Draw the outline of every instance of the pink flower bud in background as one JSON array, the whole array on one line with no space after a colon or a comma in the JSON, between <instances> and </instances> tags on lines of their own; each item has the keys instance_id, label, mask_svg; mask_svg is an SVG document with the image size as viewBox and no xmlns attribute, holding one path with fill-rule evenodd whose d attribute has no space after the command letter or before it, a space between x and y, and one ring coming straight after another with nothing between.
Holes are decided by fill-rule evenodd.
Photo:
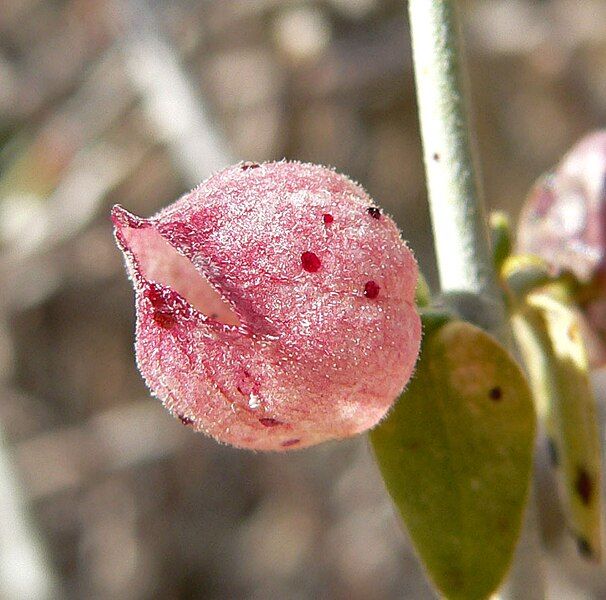
<instances>
[{"instance_id":1,"label":"pink flower bud in background","mask_svg":"<svg viewBox=\"0 0 606 600\"><path fill-rule=\"evenodd\" d=\"M540 179L531 193L520 216L518 231L518 246L521 251L541 256L560 271L569 269L580 281L589 282L600 272L604 272L606 265L606 131L599 131L586 136L570 150L553 173Z\"/></svg>"},{"instance_id":2,"label":"pink flower bud in background","mask_svg":"<svg viewBox=\"0 0 606 600\"><path fill-rule=\"evenodd\" d=\"M282 450L306 447L329 439L348 437L374 426L386 413L410 377L419 351L421 324L413 303L418 267L392 220L380 211L360 187L332 170L309 164L280 162L262 164L242 163L218 173L150 219L140 219L117 205L112 212L116 238L125 256L136 294L136 350L138 366L149 387L182 422L234 446L262 450Z\"/></svg>"},{"instance_id":3,"label":"pink flower bud in background","mask_svg":"<svg viewBox=\"0 0 606 600\"><path fill-rule=\"evenodd\" d=\"M581 139L564 157L553 173L543 177L538 181L526 202L519 219L517 241L518 251L538 255L548 262L557 272L569 271L591 291L581 306L585 320L583 324L585 340L588 346L591 361L594 366L606 363L606 129L589 134Z\"/></svg>"}]
</instances>

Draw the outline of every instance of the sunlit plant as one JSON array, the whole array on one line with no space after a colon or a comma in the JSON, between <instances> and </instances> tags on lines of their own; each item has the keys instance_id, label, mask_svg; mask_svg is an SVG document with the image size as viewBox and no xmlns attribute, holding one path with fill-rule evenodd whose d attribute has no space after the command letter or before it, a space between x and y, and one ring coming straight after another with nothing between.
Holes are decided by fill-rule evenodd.
<instances>
[{"instance_id":1,"label":"sunlit plant","mask_svg":"<svg viewBox=\"0 0 606 600\"><path fill-rule=\"evenodd\" d=\"M476 179L461 81L454 0L410 0L409 4L420 119L441 291L433 300L418 275L416 262L394 224L357 184L325 167L291 162L239 163L214 175L149 220L135 216L117 205L112 212L115 234L136 291L136 361L151 391L186 425L240 448L280 451L293 450L371 430L370 437L382 476L432 582L445 598L486 599L501 585L511 566L529 498L537 415L544 426L567 522L581 557L598 560L601 553L601 466L595 404L588 378L588 346L595 365L606 327L604 286L606 133L595 134L580 143L532 193L521 218L517 246L504 215L492 217L492 246ZM533 551L520 547L521 560L533 563Z\"/></svg>"}]
</instances>

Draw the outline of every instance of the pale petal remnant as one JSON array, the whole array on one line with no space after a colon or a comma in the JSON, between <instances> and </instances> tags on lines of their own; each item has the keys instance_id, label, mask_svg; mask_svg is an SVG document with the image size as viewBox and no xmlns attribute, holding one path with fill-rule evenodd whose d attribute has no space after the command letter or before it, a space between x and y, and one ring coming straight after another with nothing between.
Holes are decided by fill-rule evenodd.
<instances>
[{"instance_id":1,"label":"pale petal remnant","mask_svg":"<svg viewBox=\"0 0 606 600\"><path fill-rule=\"evenodd\" d=\"M606 129L585 136L568 152L554 171L539 180L532 191L521 214L518 229L518 246L521 251L539 255L560 271L570 270L582 281L588 281L606 268Z\"/></svg>"},{"instance_id":2,"label":"pale petal remnant","mask_svg":"<svg viewBox=\"0 0 606 600\"><path fill-rule=\"evenodd\" d=\"M598 130L583 137L565 156L553 172L538 181L525 204L518 225L518 251L539 255L549 263L556 272L572 272L588 289L581 306L582 313L581 327L593 367L606 365L606 130Z\"/></svg>"},{"instance_id":3,"label":"pale petal remnant","mask_svg":"<svg viewBox=\"0 0 606 600\"><path fill-rule=\"evenodd\" d=\"M138 366L150 389L181 422L228 444L244 448L281 451L306 447L326 440L348 437L372 427L383 417L411 376L419 349L422 325L413 303L418 266L392 220L377 209L362 188L345 177L318 165L285 162L241 163L221 171L150 219L137 218L118 205L112 211L116 239L125 257L136 295L136 351Z\"/></svg>"}]
</instances>

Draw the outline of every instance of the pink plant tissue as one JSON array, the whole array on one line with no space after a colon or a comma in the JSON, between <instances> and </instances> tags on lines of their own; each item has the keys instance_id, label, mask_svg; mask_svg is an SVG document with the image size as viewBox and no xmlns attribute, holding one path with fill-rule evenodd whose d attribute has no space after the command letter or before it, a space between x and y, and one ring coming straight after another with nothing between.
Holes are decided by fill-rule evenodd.
<instances>
[{"instance_id":1,"label":"pink plant tissue","mask_svg":"<svg viewBox=\"0 0 606 600\"><path fill-rule=\"evenodd\" d=\"M136 292L136 353L139 369L153 393L185 424L233 446L259 450L288 450L354 435L375 425L386 413L411 376L420 346L421 324L413 302L418 266L393 221L379 210L360 187L347 178L319 165L284 162L242 163L223 170L150 219L142 219L115 205L111 213L117 239Z\"/></svg>"},{"instance_id":2,"label":"pink plant tissue","mask_svg":"<svg viewBox=\"0 0 606 600\"><path fill-rule=\"evenodd\" d=\"M606 363L606 130L597 130L585 136L571 148L552 173L539 179L525 203L518 224L518 251L535 254L547 261L557 273L569 271L586 287L578 299L581 311L581 328L592 367L604 367Z\"/></svg>"}]
</instances>

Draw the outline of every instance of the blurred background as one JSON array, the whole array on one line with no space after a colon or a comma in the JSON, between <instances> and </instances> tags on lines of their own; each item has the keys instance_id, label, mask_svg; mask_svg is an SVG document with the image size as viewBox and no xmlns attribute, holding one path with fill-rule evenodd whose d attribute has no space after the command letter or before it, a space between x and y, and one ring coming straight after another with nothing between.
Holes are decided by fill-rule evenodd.
<instances>
[{"instance_id":1,"label":"blurred background","mask_svg":"<svg viewBox=\"0 0 606 600\"><path fill-rule=\"evenodd\" d=\"M179 0L168 3L135 0L0 0L0 598L135 599L434 599L388 501L364 437L279 456L237 451L190 432L151 399L133 363L133 295L112 236L108 213L115 202L147 217L219 168L239 160L297 159L332 165L361 182L383 207L395 216L434 288L436 279L415 105L405 1L399 0ZM516 213L529 187L585 131L606 124L606 3L602 0L461 0L484 187L489 206ZM606 598L597 588L582 598ZM554 598L567 598L563 582Z\"/></svg>"}]
</instances>

